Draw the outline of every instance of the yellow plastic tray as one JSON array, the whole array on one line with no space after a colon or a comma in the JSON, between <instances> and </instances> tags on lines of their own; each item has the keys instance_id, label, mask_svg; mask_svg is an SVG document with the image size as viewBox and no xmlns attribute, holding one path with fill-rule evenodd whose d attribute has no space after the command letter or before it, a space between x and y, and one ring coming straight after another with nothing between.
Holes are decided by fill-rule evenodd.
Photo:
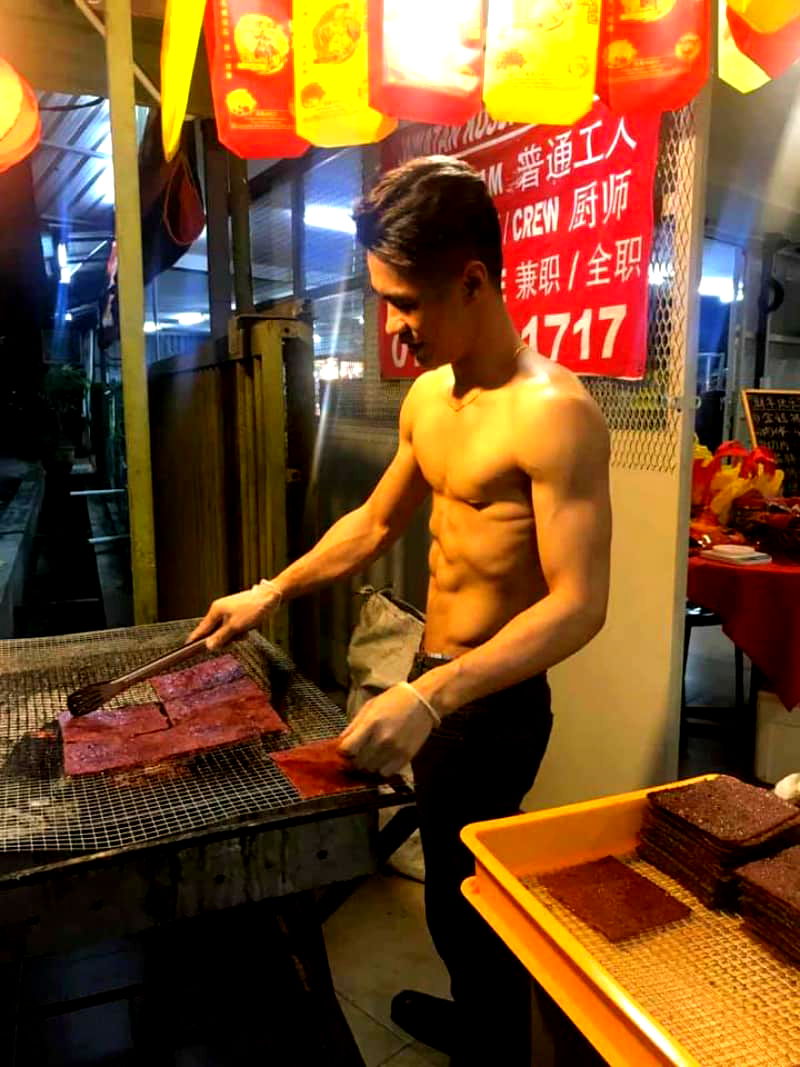
<instances>
[{"instance_id":1,"label":"yellow plastic tray","mask_svg":"<svg viewBox=\"0 0 800 1067\"><path fill-rule=\"evenodd\" d=\"M779 960L742 930L740 919L709 910L669 878L639 862L640 869L692 906L692 919L616 947L567 912L544 891L527 888L521 880L543 872L612 855L622 856L633 853L650 789L515 817L474 824L463 829L462 838L476 858L476 874L463 883L463 892L536 979L559 1004L612 1067L763 1065L775 1067L797 1063L800 1033L800 995L797 969ZM635 996L626 982L635 973ZM687 1043L682 1045L671 1030L679 1030ZM709 775L688 781L703 781L717 776ZM685 780L661 788L688 784Z\"/></svg>"}]
</instances>

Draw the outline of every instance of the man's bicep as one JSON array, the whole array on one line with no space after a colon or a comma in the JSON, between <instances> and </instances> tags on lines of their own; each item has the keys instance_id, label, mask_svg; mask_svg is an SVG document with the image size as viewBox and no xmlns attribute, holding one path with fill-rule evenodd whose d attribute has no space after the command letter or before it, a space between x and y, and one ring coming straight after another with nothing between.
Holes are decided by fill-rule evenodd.
<instances>
[{"instance_id":1,"label":"man's bicep","mask_svg":"<svg viewBox=\"0 0 800 1067\"><path fill-rule=\"evenodd\" d=\"M607 489L597 486L594 491L576 494L556 485L541 485L533 492L540 562L550 592L563 594L584 606L592 606L604 611L608 592L609 557L611 520Z\"/></svg>"},{"instance_id":2,"label":"man's bicep","mask_svg":"<svg viewBox=\"0 0 800 1067\"><path fill-rule=\"evenodd\" d=\"M578 600L582 605L604 611L607 598L611 529L608 434L601 415L592 407L567 404L554 413L549 444L542 450L541 459L533 473L533 503L541 565L551 593L558 591Z\"/></svg>"}]
</instances>

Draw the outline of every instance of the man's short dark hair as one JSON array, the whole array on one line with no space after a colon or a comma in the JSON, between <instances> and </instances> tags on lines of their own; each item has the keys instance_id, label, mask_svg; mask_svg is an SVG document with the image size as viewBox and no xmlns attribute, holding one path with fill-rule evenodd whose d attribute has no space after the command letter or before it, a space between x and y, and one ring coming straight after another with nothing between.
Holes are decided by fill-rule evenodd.
<instances>
[{"instance_id":1,"label":"man's short dark hair","mask_svg":"<svg viewBox=\"0 0 800 1067\"><path fill-rule=\"evenodd\" d=\"M354 216L358 240L364 247L402 273L430 280L457 274L471 258L482 261L493 284L500 289L502 268L502 237L497 211L480 174L465 162L446 156L433 156L414 159L384 174L373 188L355 207Z\"/></svg>"}]
</instances>

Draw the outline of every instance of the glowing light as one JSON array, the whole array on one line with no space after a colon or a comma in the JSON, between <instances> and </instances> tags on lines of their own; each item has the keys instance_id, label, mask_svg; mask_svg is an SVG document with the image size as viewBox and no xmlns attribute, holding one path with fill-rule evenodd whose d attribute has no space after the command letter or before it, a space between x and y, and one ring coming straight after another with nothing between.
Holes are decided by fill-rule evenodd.
<instances>
[{"instance_id":1,"label":"glowing light","mask_svg":"<svg viewBox=\"0 0 800 1067\"><path fill-rule=\"evenodd\" d=\"M709 275L702 277L698 290L699 294L703 296L716 297L721 303L728 304L734 301L735 296L734 283L731 277Z\"/></svg>"},{"instance_id":2,"label":"glowing light","mask_svg":"<svg viewBox=\"0 0 800 1067\"><path fill-rule=\"evenodd\" d=\"M307 227L354 235L356 231L356 225L348 209L320 204L307 204L304 213L304 222Z\"/></svg>"},{"instance_id":3,"label":"glowing light","mask_svg":"<svg viewBox=\"0 0 800 1067\"><path fill-rule=\"evenodd\" d=\"M195 311L178 312L172 317L179 326L184 327L189 327L199 325L204 322L209 320L209 314Z\"/></svg>"}]
</instances>

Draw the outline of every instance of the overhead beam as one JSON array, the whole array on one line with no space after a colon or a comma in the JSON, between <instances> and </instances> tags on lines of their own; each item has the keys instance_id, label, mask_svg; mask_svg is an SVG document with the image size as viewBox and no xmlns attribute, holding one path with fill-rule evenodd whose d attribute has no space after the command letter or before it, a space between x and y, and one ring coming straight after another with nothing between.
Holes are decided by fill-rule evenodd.
<instances>
[{"instance_id":1,"label":"overhead beam","mask_svg":"<svg viewBox=\"0 0 800 1067\"><path fill-rule=\"evenodd\" d=\"M135 624L155 622L157 618L157 588L146 354L143 329L144 311L143 269L133 64L130 0L108 0L106 7L106 44L114 170L117 239L119 262L118 275L122 377L128 481L134 616Z\"/></svg>"},{"instance_id":2,"label":"overhead beam","mask_svg":"<svg viewBox=\"0 0 800 1067\"><path fill-rule=\"evenodd\" d=\"M42 147L54 150L71 153L87 157L105 161L110 161L112 157L110 153L101 152L76 145L67 145L47 140L43 140L38 143Z\"/></svg>"}]
</instances>

